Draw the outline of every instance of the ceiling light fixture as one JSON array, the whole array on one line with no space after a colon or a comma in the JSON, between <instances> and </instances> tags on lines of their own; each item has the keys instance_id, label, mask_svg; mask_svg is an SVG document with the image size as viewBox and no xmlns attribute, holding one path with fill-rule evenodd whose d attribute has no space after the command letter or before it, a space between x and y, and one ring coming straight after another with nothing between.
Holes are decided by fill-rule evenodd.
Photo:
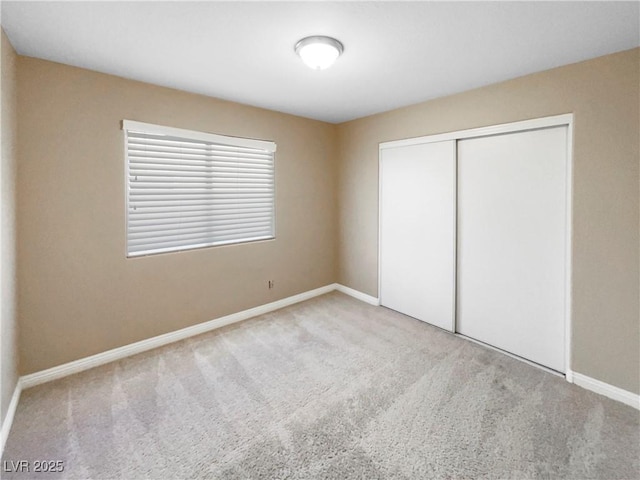
<instances>
[{"instance_id":1,"label":"ceiling light fixture","mask_svg":"<svg viewBox=\"0 0 640 480\"><path fill-rule=\"evenodd\" d=\"M343 52L344 48L341 42L333 38L325 36L311 36L301 39L295 46L295 51L301 58L306 65L313 69L322 70L327 68L332 65L335 61Z\"/></svg>"}]
</instances>

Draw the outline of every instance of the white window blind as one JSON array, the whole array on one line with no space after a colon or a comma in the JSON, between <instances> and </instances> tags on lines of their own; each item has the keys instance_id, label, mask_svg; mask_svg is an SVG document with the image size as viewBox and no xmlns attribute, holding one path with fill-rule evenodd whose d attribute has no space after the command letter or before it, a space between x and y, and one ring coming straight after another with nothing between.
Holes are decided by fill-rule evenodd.
<instances>
[{"instance_id":1,"label":"white window blind","mask_svg":"<svg viewBox=\"0 0 640 480\"><path fill-rule=\"evenodd\" d=\"M275 146L273 142L224 136L159 126L124 120L122 125L125 132L127 199L127 256L134 256L219 245L269 239L274 237L275 210L274 159Z\"/></svg>"}]
</instances>

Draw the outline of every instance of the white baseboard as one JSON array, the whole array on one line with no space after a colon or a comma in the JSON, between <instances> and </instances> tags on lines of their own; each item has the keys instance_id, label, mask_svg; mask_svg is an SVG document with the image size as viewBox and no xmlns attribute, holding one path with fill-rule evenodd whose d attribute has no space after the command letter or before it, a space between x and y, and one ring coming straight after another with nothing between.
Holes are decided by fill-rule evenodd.
<instances>
[{"instance_id":1,"label":"white baseboard","mask_svg":"<svg viewBox=\"0 0 640 480\"><path fill-rule=\"evenodd\" d=\"M336 284L332 284L253 308L178 330L120 347L21 377L22 388L28 388L77 373L140 353L238 322L292 305L332 291L337 289Z\"/></svg>"},{"instance_id":2,"label":"white baseboard","mask_svg":"<svg viewBox=\"0 0 640 480\"><path fill-rule=\"evenodd\" d=\"M570 383L574 383L573 374L574 373L570 370L567 370L565 374L565 379Z\"/></svg>"},{"instance_id":3,"label":"white baseboard","mask_svg":"<svg viewBox=\"0 0 640 480\"><path fill-rule=\"evenodd\" d=\"M636 394L576 372L570 372L571 375L567 374L567 379L571 378L572 382L581 387L625 404L640 410L640 395Z\"/></svg>"},{"instance_id":4,"label":"white baseboard","mask_svg":"<svg viewBox=\"0 0 640 480\"><path fill-rule=\"evenodd\" d=\"M334 284L336 290L353 297L364 302L375 306L379 306L380 302L378 298L374 297L351 288L340 284Z\"/></svg>"},{"instance_id":5,"label":"white baseboard","mask_svg":"<svg viewBox=\"0 0 640 480\"><path fill-rule=\"evenodd\" d=\"M21 379L19 378L17 382L4 419L0 431L0 457L2 457L3 452L14 418L18 404L22 389Z\"/></svg>"}]
</instances>

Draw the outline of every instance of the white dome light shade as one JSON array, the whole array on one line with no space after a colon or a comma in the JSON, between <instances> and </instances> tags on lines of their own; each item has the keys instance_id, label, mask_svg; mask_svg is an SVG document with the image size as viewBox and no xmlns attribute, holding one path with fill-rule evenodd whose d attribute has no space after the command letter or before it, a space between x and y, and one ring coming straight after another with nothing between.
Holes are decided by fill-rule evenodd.
<instances>
[{"instance_id":1,"label":"white dome light shade","mask_svg":"<svg viewBox=\"0 0 640 480\"><path fill-rule=\"evenodd\" d=\"M322 70L327 68L332 65L335 61L342 53L344 49L343 45L337 40L333 38L324 36L311 36L303 39L298 42L295 47L295 51L302 59L306 65L313 69Z\"/></svg>"}]
</instances>

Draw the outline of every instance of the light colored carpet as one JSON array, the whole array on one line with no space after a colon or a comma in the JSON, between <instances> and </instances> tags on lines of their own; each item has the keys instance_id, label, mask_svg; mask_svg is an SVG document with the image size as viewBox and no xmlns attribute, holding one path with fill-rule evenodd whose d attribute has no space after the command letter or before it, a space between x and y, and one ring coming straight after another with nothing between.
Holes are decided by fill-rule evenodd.
<instances>
[{"instance_id":1,"label":"light colored carpet","mask_svg":"<svg viewBox=\"0 0 640 480\"><path fill-rule=\"evenodd\" d=\"M202 478L236 479L393 478L567 478L636 479L640 477L639 411L569 384L565 380L392 311L367 305L336 292L261 317L25 391L5 451L4 460L64 460L66 470L61 474L4 474L2 478L152 478L157 479Z\"/></svg>"}]
</instances>

